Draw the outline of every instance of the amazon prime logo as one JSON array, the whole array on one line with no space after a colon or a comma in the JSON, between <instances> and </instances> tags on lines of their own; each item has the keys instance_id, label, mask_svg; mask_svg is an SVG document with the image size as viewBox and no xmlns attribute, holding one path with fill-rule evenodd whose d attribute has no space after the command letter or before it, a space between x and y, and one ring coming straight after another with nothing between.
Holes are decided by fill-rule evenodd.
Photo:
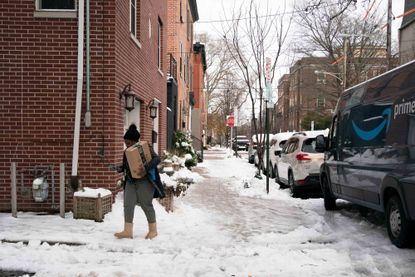
<instances>
[{"instance_id":1,"label":"amazon prime logo","mask_svg":"<svg viewBox=\"0 0 415 277\"><path fill-rule=\"evenodd\" d=\"M415 112L415 101L404 102L405 101L403 98L403 101L404 103L394 105L394 118L395 120L398 115L401 115L413 113Z\"/></svg>"},{"instance_id":2,"label":"amazon prime logo","mask_svg":"<svg viewBox=\"0 0 415 277\"><path fill-rule=\"evenodd\" d=\"M377 126L371 130L366 131L361 129L354 121L352 121L352 125L355 132L361 140L368 141L375 139L381 132L385 127L387 132L388 131L390 124L392 110L391 107L387 107L389 108L384 109L381 115L384 118L382 122ZM379 116L363 120L368 121L372 119L376 119L380 117Z\"/></svg>"}]
</instances>

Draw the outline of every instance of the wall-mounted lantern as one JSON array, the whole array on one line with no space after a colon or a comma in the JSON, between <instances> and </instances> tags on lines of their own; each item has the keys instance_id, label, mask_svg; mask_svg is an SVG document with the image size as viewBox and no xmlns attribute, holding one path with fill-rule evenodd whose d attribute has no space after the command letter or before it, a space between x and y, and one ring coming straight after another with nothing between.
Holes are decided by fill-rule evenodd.
<instances>
[{"instance_id":1,"label":"wall-mounted lantern","mask_svg":"<svg viewBox=\"0 0 415 277\"><path fill-rule=\"evenodd\" d=\"M124 87L124 89L120 92L119 96L121 100L123 96L125 101L125 102L124 106L126 110L130 111L134 109L135 94L132 92L131 91L131 84L129 84Z\"/></svg>"},{"instance_id":2,"label":"wall-mounted lantern","mask_svg":"<svg viewBox=\"0 0 415 277\"><path fill-rule=\"evenodd\" d=\"M158 104L159 106L160 101L156 99L154 99L150 101L147 107L148 108L150 109L150 118L155 119L157 116Z\"/></svg>"}]
</instances>

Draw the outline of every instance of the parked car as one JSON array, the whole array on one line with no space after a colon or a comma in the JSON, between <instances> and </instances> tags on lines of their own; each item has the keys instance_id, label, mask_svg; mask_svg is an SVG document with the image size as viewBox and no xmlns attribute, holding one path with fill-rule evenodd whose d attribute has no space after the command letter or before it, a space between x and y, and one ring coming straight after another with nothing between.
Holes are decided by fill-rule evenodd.
<instances>
[{"instance_id":1,"label":"parked car","mask_svg":"<svg viewBox=\"0 0 415 277\"><path fill-rule=\"evenodd\" d=\"M255 135L253 135L249 141L248 152L248 162L250 163L254 163L255 161L255 156L257 148L258 143L257 140L257 136ZM258 136L261 143L264 134L258 134Z\"/></svg>"},{"instance_id":2,"label":"parked car","mask_svg":"<svg viewBox=\"0 0 415 277\"><path fill-rule=\"evenodd\" d=\"M237 135L233 140L233 149L242 150L248 150L249 140L247 137L248 136L241 135Z\"/></svg>"},{"instance_id":3,"label":"parked car","mask_svg":"<svg viewBox=\"0 0 415 277\"><path fill-rule=\"evenodd\" d=\"M276 178L276 166L277 160L278 160L281 153L283 147L286 142L293 134L293 132L281 132L283 133L278 133L272 136L270 140L269 161L270 175L268 175L272 178ZM263 173L266 174L266 167L265 165L267 156L265 151L264 155L263 164Z\"/></svg>"},{"instance_id":4,"label":"parked car","mask_svg":"<svg viewBox=\"0 0 415 277\"><path fill-rule=\"evenodd\" d=\"M324 205L327 211L336 209L336 199L340 198L385 213L388 235L393 244L400 248L409 246L414 242L415 224L415 80L415 60L404 65L344 91L339 100L335 111L327 144L322 137L317 137L317 150L326 152L326 158L321 168L320 180L324 198Z\"/></svg>"},{"instance_id":5,"label":"parked car","mask_svg":"<svg viewBox=\"0 0 415 277\"><path fill-rule=\"evenodd\" d=\"M264 161L266 157L266 134L261 134L261 138L259 146L263 148L260 149L263 151L263 164L261 165L264 165ZM254 162L255 166L259 167L259 158L258 153L259 147L257 147L257 151L254 152ZM270 142L271 144L271 140L274 135L275 134L270 133L269 136ZM263 166L261 167L264 174L265 174L265 167Z\"/></svg>"},{"instance_id":6,"label":"parked car","mask_svg":"<svg viewBox=\"0 0 415 277\"><path fill-rule=\"evenodd\" d=\"M320 182L319 184L320 167L324 160L324 154L317 152L315 148L316 136L320 134L324 136L328 134L328 130L304 132L295 133L292 137L289 138L284 146L277 164L276 181L283 186L288 186L293 197L298 196L300 192L321 192Z\"/></svg>"}]
</instances>

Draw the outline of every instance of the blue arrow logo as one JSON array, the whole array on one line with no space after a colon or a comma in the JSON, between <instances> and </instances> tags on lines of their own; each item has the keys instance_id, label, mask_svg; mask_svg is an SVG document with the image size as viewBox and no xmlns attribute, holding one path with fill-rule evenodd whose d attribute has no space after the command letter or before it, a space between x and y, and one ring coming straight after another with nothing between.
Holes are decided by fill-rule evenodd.
<instances>
[{"instance_id":1,"label":"blue arrow logo","mask_svg":"<svg viewBox=\"0 0 415 277\"><path fill-rule=\"evenodd\" d=\"M382 112L382 116L387 116L378 126L373 129L369 131L365 131L359 128L356 123L352 120L352 125L354 130L359 137L363 140L368 141L372 140L378 136L386 125L386 131L388 131L390 125L391 115L392 110L389 106L389 108L387 108Z\"/></svg>"}]
</instances>

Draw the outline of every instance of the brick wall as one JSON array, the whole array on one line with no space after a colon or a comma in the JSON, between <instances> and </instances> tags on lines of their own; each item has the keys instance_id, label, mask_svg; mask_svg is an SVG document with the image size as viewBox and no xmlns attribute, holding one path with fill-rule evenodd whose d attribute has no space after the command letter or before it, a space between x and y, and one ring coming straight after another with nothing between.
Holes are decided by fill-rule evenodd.
<instances>
[{"instance_id":1,"label":"brick wall","mask_svg":"<svg viewBox=\"0 0 415 277\"><path fill-rule=\"evenodd\" d=\"M189 82L185 81L185 69L186 55L189 57L189 67L186 71L189 70L193 63L192 58L193 36L187 37L187 31L188 25L187 12L189 12L189 17L191 21L193 20L190 8L189 0L168 0L167 3L168 7L167 11L168 17L167 35L168 39L167 49L167 53L171 53L177 62L178 98L178 112L177 125L179 129L182 129L182 122L186 122L186 126L184 129L189 129L189 91L191 90ZM182 74L180 74L180 41L182 44ZM180 1L182 4L182 22L180 19ZM193 23L189 24L193 26Z\"/></svg>"},{"instance_id":2,"label":"brick wall","mask_svg":"<svg viewBox=\"0 0 415 277\"><path fill-rule=\"evenodd\" d=\"M40 165L52 166L55 171L55 182L58 186L59 163L65 163L67 181L71 173L77 73L77 18L34 18L35 0L5 0L0 3L0 83L0 211L10 210L10 165L12 161L16 162L18 172ZM166 86L164 65L160 73L157 68L157 21L159 16L163 23L166 22L166 8L163 1L142 1L141 31L143 38L141 50L132 41L129 34L129 1L91 1L91 101L92 127L85 128L84 115L86 110L85 85L84 86L81 121L78 172L83 186L115 189L115 184L120 175L109 170L108 164L121 162L123 147L123 135L124 105L118 94L126 84L131 83L133 90L142 101L145 107L154 96L160 100L159 150L165 149L166 112ZM18 210L52 210L51 195L44 204L35 203L28 191L34 178L28 173L22 176L18 174ZM143 138L150 141L152 122L146 109L142 107L141 126ZM72 191L67 186L66 193L67 209L71 208ZM149 16L152 23L152 39L148 35L148 24ZM55 189L55 204L59 202L59 190ZM162 47L166 50L166 38ZM51 186L51 177L49 173L48 181Z\"/></svg>"}]
</instances>

